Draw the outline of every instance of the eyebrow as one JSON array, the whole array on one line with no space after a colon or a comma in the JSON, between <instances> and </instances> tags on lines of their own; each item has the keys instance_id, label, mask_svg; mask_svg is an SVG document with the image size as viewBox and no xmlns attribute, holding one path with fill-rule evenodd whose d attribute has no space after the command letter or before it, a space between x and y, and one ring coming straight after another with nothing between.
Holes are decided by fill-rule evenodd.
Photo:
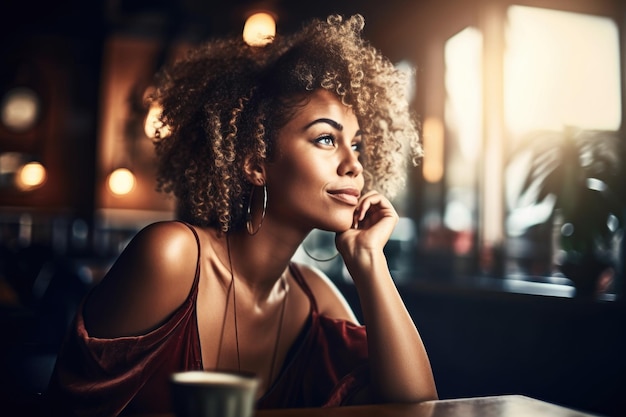
<instances>
[{"instance_id":1,"label":"eyebrow","mask_svg":"<svg viewBox=\"0 0 626 417\"><path fill-rule=\"evenodd\" d=\"M343 131L343 125L331 119L327 118L321 118L313 121L304 126L304 130L305 130L314 125L320 123L325 123L330 125L331 126L335 129L341 131ZM360 129L355 133L355 137L360 136L364 133Z\"/></svg>"},{"instance_id":2,"label":"eyebrow","mask_svg":"<svg viewBox=\"0 0 626 417\"><path fill-rule=\"evenodd\" d=\"M307 124L304 128L305 130L314 125L320 123L325 123L331 126L335 129L341 131L343 130L343 125L331 119L325 118L321 118L313 121Z\"/></svg>"}]
</instances>

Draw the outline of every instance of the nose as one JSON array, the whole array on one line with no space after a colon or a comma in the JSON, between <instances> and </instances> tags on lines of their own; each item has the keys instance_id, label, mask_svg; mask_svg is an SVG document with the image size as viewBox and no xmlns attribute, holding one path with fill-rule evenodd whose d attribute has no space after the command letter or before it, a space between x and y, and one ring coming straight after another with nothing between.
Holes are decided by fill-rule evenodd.
<instances>
[{"instance_id":1,"label":"nose","mask_svg":"<svg viewBox=\"0 0 626 417\"><path fill-rule=\"evenodd\" d=\"M356 177L363 172L363 167L358 157L358 153L353 150L350 145L347 149L343 149L342 156L338 169L339 175L346 176Z\"/></svg>"}]
</instances>

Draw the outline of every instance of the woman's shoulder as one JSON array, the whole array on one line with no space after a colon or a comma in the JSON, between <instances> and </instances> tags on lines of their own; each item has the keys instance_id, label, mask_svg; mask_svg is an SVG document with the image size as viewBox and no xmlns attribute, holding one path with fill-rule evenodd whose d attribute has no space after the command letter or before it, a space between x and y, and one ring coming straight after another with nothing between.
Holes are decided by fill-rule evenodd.
<instances>
[{"instance_id":1,"label":"woman's shoulder","mask_svg":"<svg viewBox=\"0 0 626 417\"><path fill-rule=\"evenodd\" d=\"M140 334L158 325L186 300L194 280L198 257L198 243L189 226L175 221L163 221L148 225L139 231L128 244L102 280L93 290L85 306L85 322L90 332L100 337L111 337L125 335Z\"/></svg>"},{"instance_id":2,"label":"woman's shoulder","mask_svg":"<svg viewBox=\"0 0 626 417\"><path fill-rule=\"evenodd\" d=\"M139 251L145 252L149 255L158 254L162 259L169 260L178 259L182 256L187 257L198 254L198 238L194 226L178 221L169 220L152 223L140 230L135 236L128 246L135 245Z\"/></svg>"},{"instance_id":3,"label":"woman's shoulder","mask_svg":"<svg viewBox=\"0 0 626 417\"><path fill-rule=\"evenodd\" d=\"M120 257L118 262L122 268L128 263L128 270L137 280L148 280L150 285L160 285L183 296L188 290L183 283L191 283L194 277L200 249L195 230L192 226L176 221L161 221L149 225L138 232Z\"/></svg>"},{"instance_id":4,"label":"woman's shoulder","mask_svg":"<svg viewBox=\"0 0 626 417\"><path fill-rule=\"evenodd\" d=\"M196 234L194 226L177 220L164 220L151 223L144 227L134 236L133 241L137 240L157 238L161 241L166 240L166 243L174 239L185 239L191 242L195 242L194 235Z\"/></svg>"},{"instance_id":5,"label":"woman's shoulder","mask_svg":"<svg viewBox=\"0 0 626 417\"><path fill-rule=\"evenodd\" d=\"M129 243L120 256L117 262L121 267L140 268L144 271L150 271L150 274L139 274L143 278L153 280L166 280L175 278L176 272L188 270L194 270L199 252L197 239L192 227L177 221L161 221L149 225L140 230Z\"/></svg>"},{"instance_id":6,"label":"woman's shoulder","mask_svg":"<svg viewBox=\"0 0 626 417\"><path fill-rule=\"evenodd\" d=\"M351 307L337 287L329 277L321 270L309 264L298 262L293 262L300 273L302 278L314 297L318 307L320 314L336 319L343 319L358 324L358 321Z\"/></svg>"}]
</instances>

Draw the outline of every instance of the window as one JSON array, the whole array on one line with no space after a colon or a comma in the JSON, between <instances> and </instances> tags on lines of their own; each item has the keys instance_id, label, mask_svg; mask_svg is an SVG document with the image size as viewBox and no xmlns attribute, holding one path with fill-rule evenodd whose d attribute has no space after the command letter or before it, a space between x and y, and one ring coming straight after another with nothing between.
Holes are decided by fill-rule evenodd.
<instances>
[{"instance_id":1,"label":"window","mask_svg":"<svg viewBox=\"0 0 626 417\"><path fill-rule=\"evenodd\" d=\"M482 152L482 102L483 98L482 67L482 33L475 28L467 27L446 42L444 54L446 67L445 82L445 89L447 97L445 107L445 116L449 150L447 154L447 162L448 170L445 181L446 190L444 203L443 226L454 233L453 250L457 255L466 255L473 248L473 236L477 229L476 219L478 202L476 198L479 156Z\"/></svg>"},{"instance_id":2,"label":"window","mask_svg":"<svg viewBox=\"0 0 626 417\"><path fill-rule=\"evenodd\" d=\"M554 223L555 197L523 205L520 201L524 179L534 161L517 150L530 135L545 135L546 141L553 137L565 137L575 132L618 132L622 123L619 31L615 21L608 17L517 5L506 7L488 5L483 7L476 22L448 37L444 45L445 79L445 105L443 133L446 147L442 191L442 221L444 228L456 237L450 241L451 249L457 256L474 250L476 274L499 266L504 277L541 275L551 282L565 283L554 270L558 250L555 237L561 225ZM431 121L427 118L424 123L425 145L428 139L427 135ZM483 260L483 250L491 251ZM500 264L492 258L501 255Z\"/></svg>"},{"instance_id":3,"label":"window","mask_svg":"<svg viewBox=\"0 0 626 417\"><path fill-rule=\"evenodd\" d=\"M621 122L619 43L618 31L615 22L609 18L523 6L511 6L507 11L506 49L504 59L504 95L506 126L513 140L530 131L538 129L560 130L565 126L575 126L580 128L618 130Z\"/></svg>"}]
</instances>

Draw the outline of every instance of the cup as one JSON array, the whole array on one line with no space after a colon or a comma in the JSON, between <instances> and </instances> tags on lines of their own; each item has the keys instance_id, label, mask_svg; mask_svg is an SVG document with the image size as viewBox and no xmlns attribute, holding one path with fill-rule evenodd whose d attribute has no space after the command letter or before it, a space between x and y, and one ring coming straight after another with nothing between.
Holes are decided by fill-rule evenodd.
<instances>
[{"instance_id":1,"label":"cup","mask_svg":"<svg viewBox=\"0 0 626 417\"><path fill-rule=\"evenodd\" d=\"M171 388L173 412L178 417L252 417L256 400L256 393L260 382L255 375L239 372L205 371L184 371L172 374L170 382Z\"/></svg>"}]
</instances>

